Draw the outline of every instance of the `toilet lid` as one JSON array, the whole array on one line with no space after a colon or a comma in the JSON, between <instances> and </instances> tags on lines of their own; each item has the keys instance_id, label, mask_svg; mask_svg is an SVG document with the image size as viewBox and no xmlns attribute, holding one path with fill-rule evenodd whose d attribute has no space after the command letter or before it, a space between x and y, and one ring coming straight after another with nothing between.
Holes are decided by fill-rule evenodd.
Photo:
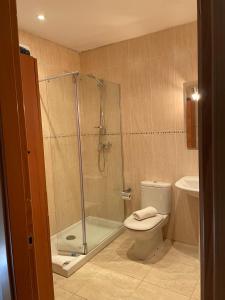
<instances>
[{"instance_id":1,"label":"toilet lid","mask_svg":"<svg viewBox=\"0 0 225 300\"><path fill-rule=\"evenodd\" d=\"M143 231L152 229L159 224L165 219L165 216L161 215L162 214L158 214L154 217L148 218L140 221L135 219L133 215L129 216L124 222L124 226L130 229L135 230Z\"/></svg>"}]
</instances>

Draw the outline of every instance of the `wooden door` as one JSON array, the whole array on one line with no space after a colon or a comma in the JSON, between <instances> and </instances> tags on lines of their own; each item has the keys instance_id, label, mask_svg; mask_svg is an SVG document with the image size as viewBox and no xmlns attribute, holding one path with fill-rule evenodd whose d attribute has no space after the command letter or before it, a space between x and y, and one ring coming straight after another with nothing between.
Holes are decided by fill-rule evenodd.
<instances>
[{"instance_id":1,"label":"wooden door","mask_svg":"<svg viewBox=\"0 0 225 300\"><path fill-rule=\"evenodd\" d=\"M54 299L53 290L53 285L51 259L50 238L47 200L44 159L43 141L39 92L38 83L37 62L33 57L25 55L20 55L21 69L22 84L25 124L26 130L27 150L29 174L30 193L31 201L31 208L33 232L33 238L35 259L34 261L37 279L37 286L39 299L48 300Z\"/></svg>"},{"instance_id":2,"label":"wooden door","mask_svg":"<svg viewBox=\"0 0 225 300\"><path fill-rule=\"evenodd\" d=\"M199 116L200 134L199 138L200 160L200 201L201 223L201 280L202 300L225 300L225 286L224 282L225 274L225 174L225 0L198 0L198 17L199 39L199 87L201 96Z\"/></svg>"},{"instance_id":3,"label":"wooden door","mask_svg":"<svg viewBox=\"0 0 225 300\"><path fill-rule=\"evenodd\" d=\"M3 173L2 162L0 158L0 258L1 262L0 267L0 299L2 300L6 299L9 300L13 299L14 295L14 290L13 292L11 281L13 277L11 276L12 268L10 260L10 256L6 253L10 250L8 237L6 236L7 230L6 212L5 209L6 209L5 205L6 201L6 194L4 189L3 180ZM1 155L0 155L1 158L3 156Z\"/></svg>"},{"instance_id":4,"label":"wooden door","mask_svg":"<svg viewBox=\"0 0 225 300\"><path fill-rule=\"evenodd\" d=\"M16 4L15 0L2 0L0 3L0 9L2 16L0 19L0 27L2 28L0 36L0 102L1 154L0 158L3 170L3 184L6 196L2 198L3 204L5 211L4 219L6 224L6 235L8 242L8 266L11 266L11 285L13 292L13 299L24 300L37 299L37 293L35 271L32 267L33 253L33 246L29 242L29 235L27 213L29 210L29 193L27 160L25 126L23 112L23 104L19 54L18 32L16 14Z\"/></svg>"},{"instance_id":5,"label":"wooden door","mask_svg":"<svg viewBox=\"0 0 225 300\"><path fill-rule=\"evenodd\" d=\"M1 200L3 211L3 218L1 218L1 249L7 249L7 261L5 258L5 263L4 274L1 270L1 284L4 280L4 292L6 296L4 300L9 298L9 292L14 300L49 300L54 299L51 272L49 248L49 235L47 238L48 224L46 216L47 211L45 202L46 198L44 189L36 196L32 199L41 199L39 197L43 197L39 204L36 204L35 211L32 207L31 197L32 193L36 192L33 184L30 184L29 177L33 170L29 165L31 161L34 163L35 159L28 159L27 146L27 131L25 126L24 103L22 89L19 50L18 31L16 13L16 0L2 0L0 3L0 9L2 16L0 19L1 32L0 37L0 144L1 149L0 154L0 166L2 166L1 180L2 186L2 195ZM43 243L44 247L40 250L40 230L36 225L43 220L42 226L46 228L41 233L41 237L44 237ZM45 211L40 220L32 221L41 211ZM41 175L40 167L42 159L35 161L40 163L38 170L38 176ZM1 252L1 259L6 256L6 253ZM42 175L39 183L44 185ZM42 282L44 277L47 282ZM39 246L38 250L33 246ZM37 88L34 93L38 94ZM5 239L3 234L5 229Z\"/></svg>"}]
</instances>

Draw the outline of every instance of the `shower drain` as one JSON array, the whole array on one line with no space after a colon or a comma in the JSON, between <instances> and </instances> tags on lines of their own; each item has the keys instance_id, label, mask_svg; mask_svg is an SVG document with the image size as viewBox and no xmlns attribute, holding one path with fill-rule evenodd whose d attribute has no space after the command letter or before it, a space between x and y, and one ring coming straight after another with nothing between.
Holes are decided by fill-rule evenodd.
<instances>
[{"instance_id":1,"label":"shower drain","mask_svg":"<svg viewBox=\"0 0 225 300\"><path fill-rule=\"evenodd\" d=\"M69 240L75 240L76 238L76 236L74 235L70 235L66 236L66 239Z\"/></svg>"}]
</instances>

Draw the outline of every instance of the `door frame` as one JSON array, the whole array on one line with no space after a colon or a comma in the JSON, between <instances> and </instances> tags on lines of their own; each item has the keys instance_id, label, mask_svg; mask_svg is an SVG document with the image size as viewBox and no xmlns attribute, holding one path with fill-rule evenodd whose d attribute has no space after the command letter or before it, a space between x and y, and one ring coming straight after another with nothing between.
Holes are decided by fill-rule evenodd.
<instances>
[{"instance_id":1,"label":"door frame","mask_svg":"<svg viewBox=\"0 0 225 300\"><path fill-rule=\"evenodd\" d=\"M224 182L225 174L225 91L225 4L224 0L198 0L199 67L199 88L201 95L201 100L199 103L199 118L200 126L199 131L200 149L200 201L201 243L201 300L221 300L225 299L225 287L224 283L225 273L225 186Z\"/></svg>"},{"instance_id":2,"label":"door frame","mask_svg":"<svg viewBox=\"0 0 225 300\"><path fill-rule=\"evenodd\" d=\"M4 189L3 178L4 180L3 171L2 160L0 160L0 246L1 244L0 251L1 262L0 269L0 275L1 273L0 282L1 289L0 298L2 295L3 299L5 299L10 300L14 298L13 280L14 278L12 272L12 261L10 260L10 256L8 255L8 251L10 251L10 242L7 234L8 230L7 225L8 227L8 222L6 222L7 215L6 210L5 204L6 202L6 194ZM0 157L2 157L1 148L0 149ZM1 141L0 144L2 144Z\"/></svg>"},{"instance_id":3,"label":"door frame","mask_svg":"<svg viewBox=\"0 0 225 300\"><path fill-rule=\"evenodd\" d=\"M212 172L213 168L212 145L212 66L212 50L211 39L212 35L211 18L211 4L212 0L198 0L198 79L199 91L201 95L201 98L199 102L199 153L199 165L200 187L200 243L201 265L201 300L214 300L213 291L213 274L214 270L213 265L213 220L212 216L213 208L213 177Z\"/></svg>"},{"instance_id":4,"label":"door frame","mask_svg":"<svg viewBox=\"0 0 225 300\"><path fill-rule=\"evenodd\" d=\"M202 300L225 300L225 287L224 283L225 273L225 222L225 185L222 181L225 177L225 160L224 156L225 150L225 107L224 103L225 93L225 0L198 0L199 79L199 89L202 97L199 103L199 142L200 164L200 191L201 255L201 274ZM2 15L0 19L0 28L3 29L0 36L0 44L5 46L0 48L0 120L2 127L2 154L0 158L3 164L4 180L3 184L6 192L5 205L5 216L7 232L9 266L12 270L11 285L16 299L26 300L31 299L38 299L38 295L35 295L35 280L36 276L32 266L32 245L29 245L28 238L32 231L32 227L26 213L29 206L29 190L27 186L27 164L25 158L25 124L20 112L22 99L18 42L18 32L16 14L16 5L15 0L1 0L0 5Z\"/></svg>"},{"instance_id":5,"label":"door frame","mask_svg":"<svg viewBox=\"0 0 225 300\"><path fill-rule=\"evenodd\" d=\"M4 0L0 2L0 9L2 16L0 19L0 26L1 30L0 39L0 57L0 113L1 135L1 154L0 158L3 168L3 183L5 192L5 196L3 205L5 209L5 220L8 245L7 249L8 255L8 266L11 270L11 289L13 292L13 299L24 300L39 299L38 293L36 272L35 265L35 255L33 241L33 231L31 210L30 187L29 183L25 123L23 111L23 102L21 78L17 21L16 4L16 0Z\"/></svg>"}]
</instances>

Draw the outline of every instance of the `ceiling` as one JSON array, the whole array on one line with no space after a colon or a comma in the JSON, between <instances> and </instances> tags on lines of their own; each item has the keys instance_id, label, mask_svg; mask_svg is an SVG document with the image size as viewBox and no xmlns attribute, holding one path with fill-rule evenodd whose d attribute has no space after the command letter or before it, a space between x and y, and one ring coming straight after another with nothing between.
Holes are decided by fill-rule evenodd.
<instances>
[{"instance_id":1,"label":"ceiling","mask_svg":"<svg viewBox=\"0 0 225 300\"><path fill-rule=\"evenodd\" d=\"M63 0L17 0L17 4L19 28L73 49L75 50L82 51L121 41L164 29L196 20L197 11L196 4L197 0ZM40 14L44 14L47 20L41 23L36 17Z\"/></svg>"}]
</instances>

